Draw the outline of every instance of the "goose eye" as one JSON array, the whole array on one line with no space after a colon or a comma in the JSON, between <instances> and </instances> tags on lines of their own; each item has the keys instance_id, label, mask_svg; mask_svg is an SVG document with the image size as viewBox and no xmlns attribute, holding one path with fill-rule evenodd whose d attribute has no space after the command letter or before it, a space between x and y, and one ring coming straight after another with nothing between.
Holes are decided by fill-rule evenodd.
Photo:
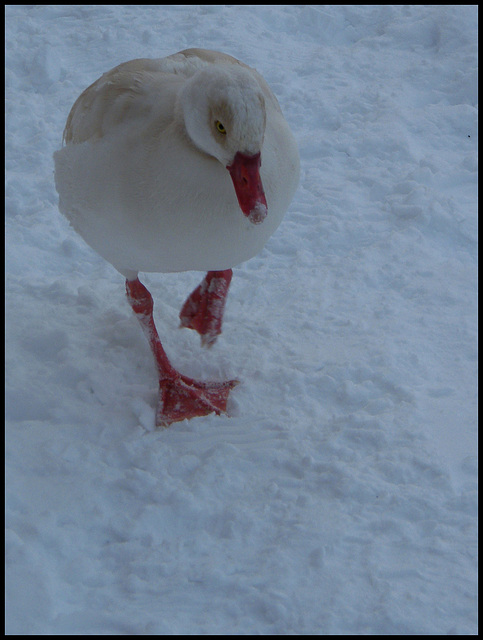
<instances>
[{"instance_id":1,"label":"goose eye","mask_svg":"<svg viewBox=\"0 0 483 640\"><path fill-rule=\"evenodd\" d=\"M215 126L218 132L224 135L226 135L226 130L224 126L221 122L217 120L215 123Z\"/></svg>"}]
</instances>

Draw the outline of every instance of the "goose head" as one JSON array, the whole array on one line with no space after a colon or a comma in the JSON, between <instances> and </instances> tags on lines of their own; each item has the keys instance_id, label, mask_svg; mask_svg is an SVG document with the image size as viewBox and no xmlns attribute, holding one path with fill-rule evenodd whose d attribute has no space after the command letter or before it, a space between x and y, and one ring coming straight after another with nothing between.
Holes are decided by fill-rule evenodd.
<instances>
[{"instance_id":1,"label":"goose head","mask_svg":"<svg viewBox=\"0 0 483 640\"><path fill-rule=\"evenodd\" d=\"M267 204L260 175L261 152L265 130L266 119L265 100L259 85L250 70L230 63L230 65L216 65L200 70L192 76L183 89L180 96L180 105L186 131L192 142L198 149L216 159L227 169L230 174L241 211L254 224L262 223L267 214Z\"/></svg>"}]
</instances>

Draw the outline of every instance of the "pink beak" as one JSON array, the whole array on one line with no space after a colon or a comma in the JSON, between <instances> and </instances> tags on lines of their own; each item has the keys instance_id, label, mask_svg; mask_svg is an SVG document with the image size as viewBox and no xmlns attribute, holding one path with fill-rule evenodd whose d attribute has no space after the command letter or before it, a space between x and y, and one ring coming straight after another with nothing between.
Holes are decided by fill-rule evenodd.
<instances>
[{"instance_id":1,"label":"pink beak","mask_svg":"<svg viewBox=\"0 0 483 640\"><path fill-rule=\"evenodd\" d=\"M237 152L231 165L226 167L230 173L241 210L253 224L261 224L267 215L267 204L260 176L261 156L260 152L252 156Z\"/></svg>"}]
</instances>

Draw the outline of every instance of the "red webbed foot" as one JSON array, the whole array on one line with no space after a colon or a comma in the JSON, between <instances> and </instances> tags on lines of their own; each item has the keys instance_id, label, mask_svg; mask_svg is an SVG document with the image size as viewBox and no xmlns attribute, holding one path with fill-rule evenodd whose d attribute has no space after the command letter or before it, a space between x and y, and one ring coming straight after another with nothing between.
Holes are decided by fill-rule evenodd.
<instances>
[{"instance_id":1,"label":"red webbed foot","mask_svg":"<svg viewBox=\"0 0 483 640\"><path fill-rule=\"evenodd\" d=\"M175 378L167 378L159 381L159 396L156 420L156 426L167 426L171 423L195 417L205 416L214 413L218 414L225 413L229 393L239 382L235 380L220 382L205 382L197 381L180 374Z\"/></svg>"},{"instance_id":2,"label":"red webbed foot","mask_svg":"<svg viewBox=\"0 0 483 640\"><path fill-rule=\"evenodd\" d=\"M221 332L224 309L227 295L232 276L232 270L223 271L209 271L201 283L190 295L183 306L179 316L181 321L180 326L196 330L200 334L202 346L212 346Z\"/></svg>"}]
</instances>

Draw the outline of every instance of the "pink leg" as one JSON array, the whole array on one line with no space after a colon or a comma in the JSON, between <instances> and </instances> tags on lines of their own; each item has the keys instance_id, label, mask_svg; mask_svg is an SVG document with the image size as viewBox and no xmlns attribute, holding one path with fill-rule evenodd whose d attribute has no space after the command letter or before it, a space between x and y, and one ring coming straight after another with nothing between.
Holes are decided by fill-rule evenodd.
<instances>
[{"instance_id":1,"label":"pink leg","mask_svg":"<svg viewBox=\"0 0 483 640\"><path fill-rule=\"evenodd\" d=\"M221 332L221 328L226 298L232 277L232 269L222 271L209 271L202 282L191 294L186 301L180 313L181 326L196 330L201 336L202 346L212 346Z\"/></svg>"},{"instance_id":2,"label":"pink leg","mask_svg":"<svg viewBox=\"0 0 483 640\"><path fill-rule=\"evenodd\" d=\"M236 379L224 382L204 382L196 381L179 373L171 364L162 346L153 318L153 303L152 296L144 285L137 278L133 280L126 280L126 288L128 300L139 321L151 347L158 372L159 380L159 395L156 422L156 426L167 426L174 422L194 417L207 415L213 412L219 414L226 411L226 404L230 390L237 384Z\"/></svg>"}]
</instances>

